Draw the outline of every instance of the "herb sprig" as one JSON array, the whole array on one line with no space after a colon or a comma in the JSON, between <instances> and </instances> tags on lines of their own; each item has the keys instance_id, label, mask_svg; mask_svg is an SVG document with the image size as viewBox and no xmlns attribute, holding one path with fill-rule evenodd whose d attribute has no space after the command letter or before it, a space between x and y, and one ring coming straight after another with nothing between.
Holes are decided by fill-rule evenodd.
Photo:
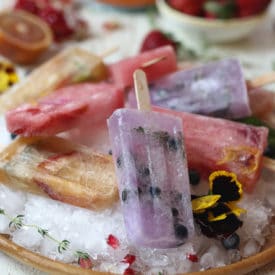
<instances>
[{"instance_id":1,"label":"herb sprig","mask_svg":"<svg viewBox=\"0 0 275 275\"><path fill-rule=\"evenodd\" d=\"M57 244L57 251L61 254L66 251L70 248L70 241L65 239L60 241L49 234L49 230L40 227L36 225L24 223L24 215L20 214L14 217L11 216L6 213L5 210L0 208L0 215L2 215L6 217L10 220L9 225L9 227L11 231L15 231L20 229L24 227L33 228L35 228L40 235L44 238L47 238ZM90 257L88 253L78 250L74 252L74 254L77 259L78 264L82 267L87 268L91 268L92 266L92 262ZM84 262L85 260L85 265L83 264Z\"/></svg>"}]
</instances>

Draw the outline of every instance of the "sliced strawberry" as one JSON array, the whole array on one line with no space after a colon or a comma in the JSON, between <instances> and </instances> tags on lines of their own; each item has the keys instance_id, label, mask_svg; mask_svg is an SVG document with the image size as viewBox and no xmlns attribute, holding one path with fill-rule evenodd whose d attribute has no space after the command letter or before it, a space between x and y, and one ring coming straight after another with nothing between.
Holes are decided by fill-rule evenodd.
<instances>
[{"instance_id":1,"label":"sliced strawberry","mask_svg":"<svg viewBox=\"0 0 275 275\"><path fill-rule=\"evenodd\" d=\"M206 0L169 0L168 2L172 8L173 7L175 9L187 14L197 16L201 15L203 10L203 5L205 1Z\"/></svg>"},{"instance_id":2,"label":"sliced strawberry","mask_svg":"<svg viewBox=\"0 0 275 275\"><path fill-rule=\"evenodd\" d=\"M163 31L157 30L153 30L147 34L144 39L141 47L140 52L142 52L154 49L160 47L168 45L171 45L176 51L177 47L177 42L175 41L167 35L162 32Z\"/></svg>"}]
</instances>

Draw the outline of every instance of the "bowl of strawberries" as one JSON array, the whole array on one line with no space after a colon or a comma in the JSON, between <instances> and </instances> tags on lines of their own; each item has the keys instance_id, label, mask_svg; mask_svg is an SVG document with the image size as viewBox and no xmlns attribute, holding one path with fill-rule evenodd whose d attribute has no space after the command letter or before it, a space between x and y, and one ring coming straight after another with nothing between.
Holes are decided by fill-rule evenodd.
<instances>
[{"instance_id":1,"label":"bowl of strawberries","mask_svg":"<svg viewBox=\"0 0 275 275\"><path fill-rule=\"evenodd\" d=\"M180 28L183 31L193 36L197 36L209 42L231 42L242 39L252 33L265 18L266 16L268 7L272 0L157 0L157 6L159 11L162 16L175 26Z\"/></svg>"}]
</instances>

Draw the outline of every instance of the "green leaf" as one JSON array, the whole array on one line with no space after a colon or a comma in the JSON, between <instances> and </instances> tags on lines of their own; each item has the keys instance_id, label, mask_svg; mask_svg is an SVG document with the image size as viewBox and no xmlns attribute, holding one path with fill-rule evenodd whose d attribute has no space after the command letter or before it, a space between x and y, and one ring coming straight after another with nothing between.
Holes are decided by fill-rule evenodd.
<instances>
[{"instance_id":1,"label":"green leaf","mask_svg":"<svg viewBox=\"0 0 275 275\"><path fill-rule=\"evenodd\" d=\"M0 214L5 215L5 213L4 209L0 209Z\"/></svg>"},{"instance_id":2,"label":"green leaf","mask_svg":"<svg viewBox=\"0 0 275 275\"><path fill-rule=\"evenodd\" d=\"M70 242L67 240L63 240L59 243L58 250L58 251L60 254L67 250L69 246Z\"/></svg>"},{"instance_id":3,"label":"green leaf","mask_svg":"<svg viewBox=\"0 0 275 275\"><path fill-rule=\"evenodd\" d=\"M212 0L213 1L207 1L204 5L204 9L205 11L215 15L217 18L222 19L228 19L234 17L234 16L236 12L236 5L234 2L234 1L229 0L223 3L220 3L216 1Z\"/></svg>"},{"instance_id":4,"label":"green leaf","mask_svg":"<svg viewBox=\"0 0 275 275\"><path fill-rule=\"evenodd\" d=\"M90 257L88 253L80 251L76 251L75 253L79 260L80 258L83 259L89 259Z\"/></svg>"},{"instance_id":5,"label":"green leaf","mask_svg":"<svg viewBox=\"0 0 275 275\"><path fill-rule=\"evenodd\" d=\"M9 224L9 228L14 228L16 230L20 229L23 225L23 221L24 215L18 215L14 218L13 218Z\"/></svg>"},{"instance_id":6,"label":"green leaf","mask_svg":"<svg viewBox=\"0 0 275 275\"><path fill-rule=\"evenodd\" d=\"M39 228L38 229L38 233L42 235L42 237L43 237L47 236L49 231L45 229Z\"/></svg>"}]
</instances>

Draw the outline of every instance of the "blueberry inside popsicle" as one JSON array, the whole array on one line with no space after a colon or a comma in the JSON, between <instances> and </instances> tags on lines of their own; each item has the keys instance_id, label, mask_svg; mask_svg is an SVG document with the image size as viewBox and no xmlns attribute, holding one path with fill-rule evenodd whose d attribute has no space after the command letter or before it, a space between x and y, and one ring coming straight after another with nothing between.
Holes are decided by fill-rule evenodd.
<instances>
[{"instance_id":1,"label":"blueberry inside popsicle","mask_svg":"<svg viewBox=\"0 0 275 275\"><path fill-rule=\"evenodd\" d=\"M108 121L109 132L118 181L121 201L128 238L135 246L157 248L170 248L180 246L193 236L194 228L192 210L190 199L189 180L183 141L183 133L181 119L151 111L147 85L144 71L138 70L135 74L135 84L139 100L139 110L133 109L119 109L115 111ZM144 93L140 96L139 92ZM141 77L142 81L138 82Z\"/></svg>"}]
</instances>

